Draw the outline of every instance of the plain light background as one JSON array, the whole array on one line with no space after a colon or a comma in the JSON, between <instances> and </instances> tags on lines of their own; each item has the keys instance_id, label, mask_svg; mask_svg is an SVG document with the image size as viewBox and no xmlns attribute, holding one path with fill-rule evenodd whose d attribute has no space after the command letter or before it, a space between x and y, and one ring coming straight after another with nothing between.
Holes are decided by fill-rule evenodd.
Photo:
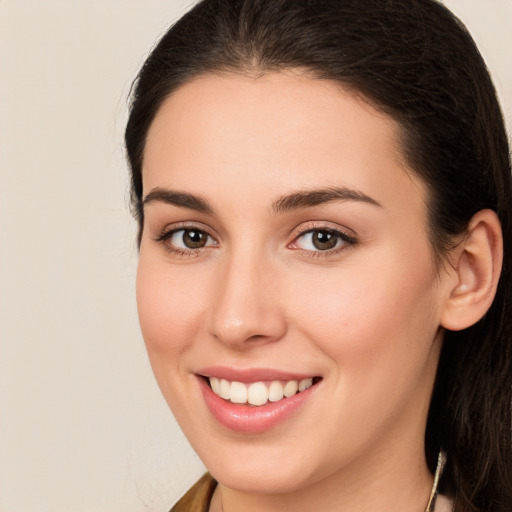
<instances>
[{"instance_id":1,"label":"plain light background","mask_svg":"<svg viewBox=\"0 0 512 512\"><path fill-rule=\"evenodd\" d=\"M176 425L153 379L138 327L134 291L136 262L135 226L128 213L127 174L122 142L129 86L148 51L173 20L186 11L193 1L179 0L0 0L0 512L83 512L113 512L166 511L204 470ZM512 0L446 0L446 4L468 25L491 69L511 131L512 121Z\"/></svg>"}]
</instances>

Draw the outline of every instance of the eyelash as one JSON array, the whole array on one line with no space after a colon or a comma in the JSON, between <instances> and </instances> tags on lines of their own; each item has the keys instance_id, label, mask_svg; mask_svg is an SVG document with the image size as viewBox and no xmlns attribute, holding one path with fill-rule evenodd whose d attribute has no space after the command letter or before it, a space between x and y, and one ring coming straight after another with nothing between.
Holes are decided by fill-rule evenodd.
<instances>
[{"instance_id":1,"label":"eyelash","mask_svg":"<svg viewBox=\"0 0 512 512\"><path fill-rule=\"evenodd\" d=\"M206 250L217 245L217 243L214 238L205 230L192 225L183 225L162 231L154 240L159 243L162 243L168 252L183 257L198 257ZM214 240L215 244L207 245L197 248L180 248L170 243L170 240L173 236L181 231L185 234L187 232L195 232L207 236L209 239Z\"/></svg>"},{"instance_id":2,"label":"eyelash","mask_svg":"<svg viewBox=\"0 0 512 512\"><path fill-rule=\"evenodd\" d=\"M295 250L301 250L303 254L312 259L332 257L338 254L356 246L360 242L357 238L339 229L323 225L319 225L309 224L311 225L301 226L300 229L289 246L290 247ZM313 234L314 233L327 233L337 238L336 244L342 242L340 246L324 250L311 250L292 247L299 240L307 235Z\"/></svg>"},{"instance_id":3,"label":"eyelash","mask_svg":"<svg viewBox=\"0 0 512 512\"><path fill-rule=\"evenodd\" d=\"M334 256L353 247L359 243L357 238L343 231L331 227L314 225L301 226L301 228L288 246L293 250L299 250L308 257L312 259ZM211 248L215 248L218 244L214 237L205 230L192 225L183 225L162 231L154 240L159 243L163 244L168 252L183 257L197 257L203 254L207 250ZM327 233L337 238L336 245L341 241L341 246L330 249L322 250L321 249L315 250L303 249L292 246L299 240L304 237L314 233ZM182 248L170 243L170 239L179 232L195 232L203 235L214 241L212 245L207 241L205 246L197 248Z\"/></svg>"}]
</instances>

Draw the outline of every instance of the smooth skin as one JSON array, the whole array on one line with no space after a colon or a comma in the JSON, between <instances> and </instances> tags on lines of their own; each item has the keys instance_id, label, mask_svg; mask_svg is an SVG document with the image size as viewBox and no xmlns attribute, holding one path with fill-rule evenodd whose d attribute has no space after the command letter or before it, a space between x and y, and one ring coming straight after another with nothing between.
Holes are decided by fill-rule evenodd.
<instances>
[{"instance_id":1,"label":"smooth skin","mask_svg":"<svg viewBox=\"0 0 512 512\"><path fill-rule=\"evenodd\" d=\"M232 74L206 75L191 81L170 95L159 111L148 134L143 167L144 221L137 280L137 297L141 327L157 383L190 442L219 484L210 511L278 512L283 511L424 512L433 480L425 462L423 433L445 326L458 330L478 321L492 302L501 264L500 224L491 211L478 212L467 235L442 265L436 264L427 229L427 191L421 180L409 169L399 149L400 130L396 123L359 97L329 81L318 80L296 70L252 77ZM206 406L197 382L199 369L216 365L238 368L268 368L322 377L308 400L292 417L266 432L249 434L232 431L217 422ZM174 191L170 202L161 198Z\"/></svg>"}]
</instances>

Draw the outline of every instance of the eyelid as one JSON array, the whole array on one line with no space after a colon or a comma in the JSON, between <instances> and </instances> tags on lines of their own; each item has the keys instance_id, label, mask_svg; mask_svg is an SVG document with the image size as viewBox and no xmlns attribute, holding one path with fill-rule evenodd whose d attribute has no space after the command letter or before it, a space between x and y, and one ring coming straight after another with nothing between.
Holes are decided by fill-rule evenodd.
<instances>
[{"instance_id":1,"label":"eyelid","mask_svg":"<svg viewBox=\"0 0 512 512\"><path fill-rule=\"evenodd\" d=\"M219 243L218 238L209 227L200 222L188 221L167 224L163 229L159 230L157 235L153 237L154 241L163 245L168 252L177 256L188 257L200 256L204 252L218 247ZM193 248L184 248L178 247L170 243L170 240L174 234L180 231L186 231L189 230L194 230L203 232L214 241L214 244L203 246L205 247Z\"/></svg>"},{"instance_id":2,"label":"eyelid","mask_svg":"<svg viewBox=\"0 0 512 512\"><path fill-rule=\"evenodd\" d=\"M300 225L291 232L292 241L288 244L288 248L295 250L305 255L310 258L319 258L332 256L350 249L359 243L357 235L350 229L331 222L312 221ZM298 247L292 247L300 238L315 231L327 231L337 234L343 243L341 246L323 250L319 249L315 250Z\"/></svg>"},{"instance_id":3,"label":"eyelid","mask_svg":"<svg viewBox=\"0 0 512 512\"><path fill-rule=\"evenodd\" d=\"M194 221L181 221L174 223L166 224L163 228L156 230L157 234L153 237L154 241L161 241L166 238L172 233L181 230L196 230L204 232L212 238L218 241L219 237L210 227L200 222Z\"/></svg>"},{"instance_id":4,"label":"eyelid","mask_svg":"<svg viewBox=\"0 0 512 512\"><path fill-rule=\"evenodd\" d=\"M338 232L346 237L351 240L355 243L358 239L356 233L352 230L344 226L339 225L329 221L310 221L303 223L293 229L289 236L293 241L300 236L312 231L317 231L324 230L329 231Z\"/></svg>"}]
</instances>

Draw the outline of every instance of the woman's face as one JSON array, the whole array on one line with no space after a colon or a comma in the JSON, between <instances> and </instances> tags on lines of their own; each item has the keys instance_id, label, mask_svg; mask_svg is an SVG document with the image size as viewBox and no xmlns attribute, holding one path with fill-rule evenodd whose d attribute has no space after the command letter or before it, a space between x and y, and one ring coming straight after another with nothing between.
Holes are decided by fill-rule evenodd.
<instances>
[{"instance_id":1,"label":"woman's face","mask_svg":"<svg viewBox=\"0 0 512 512\"><path fill-rule=\"evenodd\" d=\"M401 456L423 458L423 441L426 416L441 343L440 318L446 294L443 271L435 268L427 235L425 187L407 168L399 148L397 124L362 100L328 81L316 80L288 72L252 78L234 75L202 76L173 93L162 106L149 131L143 166L144 222L137 281L137 298L142 331L158 384L187 437L212 474L227 487L258 492L287 492L339 474L362 471Z\"/></svg>"}]
</instances>

